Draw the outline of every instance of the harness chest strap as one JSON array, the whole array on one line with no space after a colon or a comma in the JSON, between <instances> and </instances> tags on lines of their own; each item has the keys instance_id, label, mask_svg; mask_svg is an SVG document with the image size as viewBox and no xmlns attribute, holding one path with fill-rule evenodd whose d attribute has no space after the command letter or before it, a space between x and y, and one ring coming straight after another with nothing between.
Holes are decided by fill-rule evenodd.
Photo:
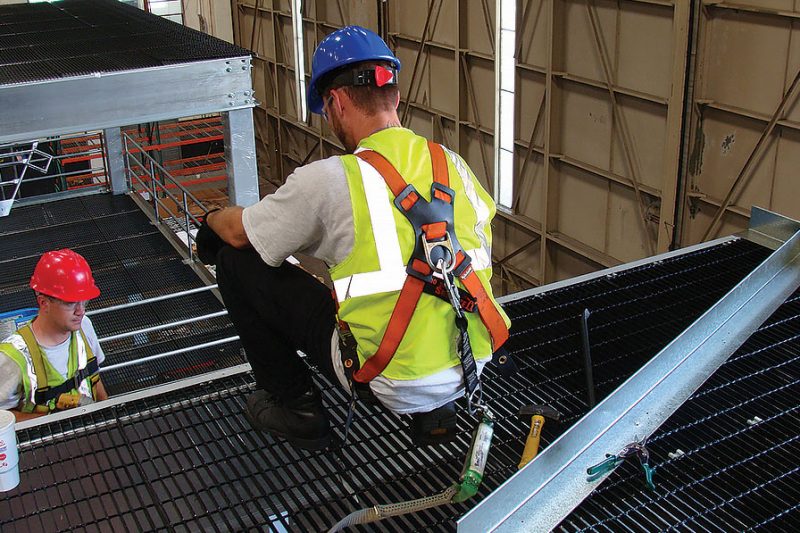
<instances>
[{"instance_id":1,"label":"harness chest strap","mask_svg":"<svg viewBox=\"0 0 800 533\"><path fill-rule=\"evenodd\" d=\"M354 380L363 383L368 383L385 369L394 355L409 325L413 314L420 297L425 288L426 282L412 275L407 275L403 286L378 349L353 376ZM486 292L463 250L457 250L454 272L461 280L469 295L475 299L479 316L490 334L494 352L508 339L508 328ZM389 161L375 151L366 150L355 154L360 158L374 167L383 178L396 198L402 195L408 185ZM449 188L449 172L444 151L439 144L428 141L433 170L433 181ZM432 240L441 239L446 233L446 225L443 221L425 225L422 229L427 239ZM408 266L423 276L431 276L432 270L427 263L413 257ZM409 211L420 198L416 192L411 192L399 201L402 208ZM452 204L453 198L443 191L433 188L433 194L442 201Z\"/></svg>"}]
</instances>

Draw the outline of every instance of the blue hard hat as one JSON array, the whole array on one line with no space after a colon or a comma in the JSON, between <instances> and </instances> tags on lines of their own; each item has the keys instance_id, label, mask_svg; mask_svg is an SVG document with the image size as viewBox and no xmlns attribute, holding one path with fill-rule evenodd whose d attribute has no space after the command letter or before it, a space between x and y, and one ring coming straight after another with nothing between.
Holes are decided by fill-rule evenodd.
<instances>
[{"instance_id":1,"label":"blue hard hat","mask_svg":"<svg viewBox=\"0 0 800 533\"><path fill-rule=\"evenodd\" d=\"M312 112L321 114L323 106L322 98L318 91L317 85L321 78L328 73L346 65L366 61L387 61L392 63L398 71L401 67L401 62L394 55L383 40L375 33L365 28L358 26L348 26L333 32L325 37L319 44L312 59L312 75L307 94L308 107Z\"/></svg>"}]
</instances>

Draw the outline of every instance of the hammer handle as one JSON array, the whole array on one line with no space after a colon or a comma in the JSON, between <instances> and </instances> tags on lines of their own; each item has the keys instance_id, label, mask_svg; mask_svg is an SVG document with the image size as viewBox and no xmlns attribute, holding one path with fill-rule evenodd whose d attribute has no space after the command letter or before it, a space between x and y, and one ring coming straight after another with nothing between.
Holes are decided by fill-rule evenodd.
<instances>
[{"instance_id":1,"label":"hammer handle","mask_svg":"<svg viewBox=\"0 0 800 533\"><path fill-rule=\"evenodd\" d=\"M537 455L539 449L541 433L541 430L544 424L545 418L540 415L533 415L531 419L531 428L527 437L525 445L518 468L521 469Z\"/></svg>"}]
</instances>

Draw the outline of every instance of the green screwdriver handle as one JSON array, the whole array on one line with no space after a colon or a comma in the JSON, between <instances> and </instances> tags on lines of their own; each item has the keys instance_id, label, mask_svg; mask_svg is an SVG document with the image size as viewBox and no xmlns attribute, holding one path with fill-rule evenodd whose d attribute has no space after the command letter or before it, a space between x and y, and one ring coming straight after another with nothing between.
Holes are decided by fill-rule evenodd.
<instances>
[{"instance_id":1,"label":"green screwdriver handle","mask_svg":"<svg viewBox=\"0 0 800 533\"><path fill-rule=\"evenodd\" d=\"M603 461L587 469L587 474L590 476L597 476L602 475L612 470L625 459L611 454L606 454L606 459Z\"/></svg>"}]
</instances>

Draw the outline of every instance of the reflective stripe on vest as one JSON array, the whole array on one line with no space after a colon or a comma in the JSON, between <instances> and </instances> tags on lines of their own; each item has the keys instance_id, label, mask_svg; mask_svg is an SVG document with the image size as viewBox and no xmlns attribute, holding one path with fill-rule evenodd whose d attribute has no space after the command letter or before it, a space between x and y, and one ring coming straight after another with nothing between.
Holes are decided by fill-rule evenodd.
<instances>
[{"instance_id":1,"label":"reflective stripe on vest","mask_svg":"<svg viewBox=\"0 0 800 533\"><path fill-rule=\"evenodd\" d=\"M23 376L23 380L27 379L30 384L27 388L23 386L23 389L31 389L26 401L31 404L35 404L35 398L38 382L33 362L27 345L25 341L19 333L14 333L4 341L12 345L26 362L25 368L26 376Z\"/></svg>"},{"instance_id":2,"label":"reflective stripe on vest","mask_svg":"<svg viewBox=\"0 0 800 533\"><path fill-rule=\"evenodd\" d=\"M380 266L379 270L370 272L360 273L333 281L337 297L340 303L348 298L401 290L406 278L406 265L403 261L393 212L395 208L387 196L385 182L375 168L365 161L358 159L363 184L374 234L382 237L375 242ZM477 216L475 230L482 244L481 248L465 250L472 260L473 269L480 270L491 268L490 249L484 233L485 227L489 222L489 210L485 203L479 198L467 171L459 157L446 149L464 184L465 191Z\"/></svg>"}]
</instances>

